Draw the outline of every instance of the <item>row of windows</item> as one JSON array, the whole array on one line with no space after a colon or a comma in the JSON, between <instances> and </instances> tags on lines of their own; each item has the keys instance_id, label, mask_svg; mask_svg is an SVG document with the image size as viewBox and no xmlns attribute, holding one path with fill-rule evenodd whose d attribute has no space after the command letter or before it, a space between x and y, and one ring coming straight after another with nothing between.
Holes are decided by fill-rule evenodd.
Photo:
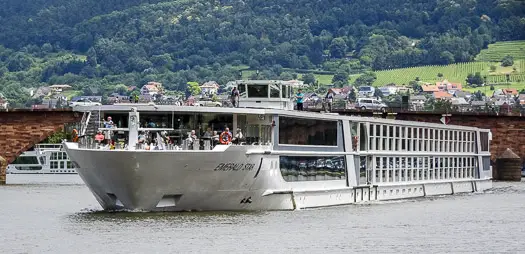
<instances>
[{"instance_id":1,"label":"row of windows","mask_svg":"<svg viewBox=\"0 0 525 254\"><path fill-rule=\"evenodd\" d=\"M317 156L280 156L280 170L284 180L289 182L296 181L311 181L334 180L346 179L345 171L346 167L344 156L323 157Z\"/></svg>"},{"instance_id":2,"label":"row of windows","mask_svg":"<svg viewBox=\"0 0 525 254\"><path fill-rule=\"evenodd\" d=\"M375 162L373 166L369 167L368 178L375 176L375 179L368 179L379 183L386 182L403 182L412 181L435 180L464 179L469 179L475 177L474 173L477 166L477 161L475 157L399 157L375 156Z\"/></svg>"},{"instance_id":3,"label":"row of windows","mask_svg":"<svg viewBox=\"0 0 525 254\"><path fill-rule=\"evenodd\" d=\"M51 155L51 160L67 160L69 159L66 153L64 152L53 152Z\"/></svg>"},{"instance_id":4,"label":"row of windows","mask_svg":"<svg viewBox=\"0 0 525 254\"><path fill-rule=\"evenodd\" d=\"M71 162L72 161L50 161L50 168L52 169L67 168L72 169L74 168Z\"/></svg>"},{"instance_id":5,"label":"row of windows","mask_svg":"<svg viewBox=\"0 0 525 254\"><path fill-rule=\"evenodd\" d=\"M404 151L444 152L475 152L475 136L473 131L448 130L419 127L396 126L380 124L370 124L369 140L369 150Z\"/></svg>"}]
</instances>

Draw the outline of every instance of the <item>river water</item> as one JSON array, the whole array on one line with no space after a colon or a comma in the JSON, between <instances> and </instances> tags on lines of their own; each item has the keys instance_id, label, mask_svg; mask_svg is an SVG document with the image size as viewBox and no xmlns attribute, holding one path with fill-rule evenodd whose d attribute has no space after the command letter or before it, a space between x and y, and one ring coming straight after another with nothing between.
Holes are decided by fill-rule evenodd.
<instances>
[{"instance_id":1,"label":"river water","mask_svg":"<svg viewBox=\"0 0 525 254\"><path fill-rule=\"evenodd\" d=\"M525 253L525 182L517 183L496 182L492 190L482 193L409 200L296 211L274 212L233 212L211 213L204 212L178 213L104 213L87 188L81 184L77 176L67 176L63 181L34 184L38 176L28 176L0 188L0 238L0 253L273 253L447 253Z\"/></svg>"}]
</instances>

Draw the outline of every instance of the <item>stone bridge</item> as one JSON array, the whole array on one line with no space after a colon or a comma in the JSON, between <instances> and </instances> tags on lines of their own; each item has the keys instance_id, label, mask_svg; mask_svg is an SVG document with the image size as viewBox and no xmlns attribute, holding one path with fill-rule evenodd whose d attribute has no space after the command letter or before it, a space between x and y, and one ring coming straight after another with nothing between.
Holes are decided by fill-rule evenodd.
<instances>
[{"instance_id":1,"label":"stone bridge","mask_svg":"<svg viewBox=\"0 0 525 254\"><path fill-rule=\"evenodd\" d=\"M5 182L5 173L6 165L2 165L2 156L8 164L12 162L16 157L36 144L42 141L50 135L55 132L62 129L66 123L79 123L83 114L69 110L10 110L9 112L5 111L0 111L0 184ZM525 116L477 114L456 114L451 115L449 124L469 126L491 129L493 135L493 139L491 145L491 151L493 159L502 153L506 148L510 148L523 159L525 156ZM423 112L399 112L395 114L367 112L355 110L335 110L335 112L343 114L395 118L401 120L406 120L439 123L443 116L441 113Z\"/></svg>"},{"instance_id":2,"label":"stone bridge","mask_svg":"<svg viewBox=\"0 0 525 254\"><path fill-rule=\"evenodd\" d=\"M5 171L8 164L14 161L17 156L42 141L55 132L64 129L64 124L81 122L82 113L74 112L70 109L50 110L37 110L17 109L19 110L0 111L0 184L5 183Z\"/></svg>"}]
</instances>

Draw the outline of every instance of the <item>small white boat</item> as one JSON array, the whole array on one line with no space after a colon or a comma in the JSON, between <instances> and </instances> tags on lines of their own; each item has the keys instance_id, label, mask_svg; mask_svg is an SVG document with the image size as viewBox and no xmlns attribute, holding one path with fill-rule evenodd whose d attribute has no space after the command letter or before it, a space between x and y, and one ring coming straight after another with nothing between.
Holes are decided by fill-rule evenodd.
<instances>
[{"instance_id":1,"label":"small white boat","mask_svg":"<svg viewBox=\"0 0 525 254\"><path fill-rule=\"evenodd\" d=\"M7 166L6 174L77 174L77 173L64 149L62 144L37 144L34 148L21 154L15 161Z\"/></svg>"}]
</instances>

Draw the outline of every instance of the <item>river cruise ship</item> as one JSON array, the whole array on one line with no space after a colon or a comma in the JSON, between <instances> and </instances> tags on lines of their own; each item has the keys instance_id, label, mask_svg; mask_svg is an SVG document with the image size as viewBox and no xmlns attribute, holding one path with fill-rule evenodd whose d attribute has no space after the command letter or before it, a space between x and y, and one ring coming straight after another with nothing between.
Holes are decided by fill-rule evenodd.
<instances>
[{"instance_id":1,"label":"river cruise ship","mask_svg":"<svg viewBox=\"0 0 525 254\"><path fill-rule=\"evenodd\" d=\"M240 95L237 107L196 107L147 104L123 104L76 108L84 113L79 142L65 142L65 148L80 176L105 210L167 211L220 210L289 210L351 204L382 200L390 200L481 191L492 187L489 145L491 134L489 130L459 126L342 115L331 113L318 113L293 110L294 106L293 84L285 81L234 81ZM92 136L97 131L111 137L111 144L98 143ZM99 124L109 117L113 120L108 128Z\"/></svg>"},{"instance_id":2,"label":"river cruise ship","mask_svg":"<svg viewBox=\"0 0 525 254\"><path fill-rule=\"evenodd\" d=\"M8 165L6 171L7 174L76 174L76 172L64 149L62 144L37 144L31 149L23 153L15 159L15 161Z\"/></svg>"}]
</instances>

